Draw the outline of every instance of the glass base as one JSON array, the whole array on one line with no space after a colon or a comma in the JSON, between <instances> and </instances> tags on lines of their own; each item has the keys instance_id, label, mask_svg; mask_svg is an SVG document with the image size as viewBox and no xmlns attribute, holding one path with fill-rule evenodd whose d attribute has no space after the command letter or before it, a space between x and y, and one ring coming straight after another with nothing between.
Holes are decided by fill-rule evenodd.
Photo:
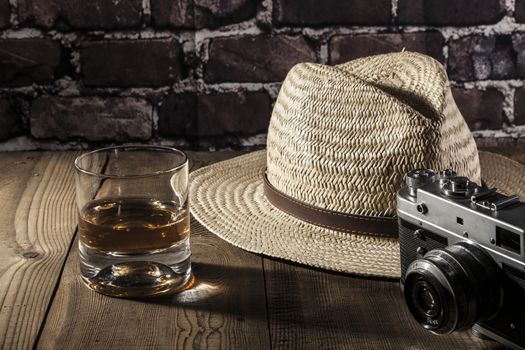
<instances>
[{"instance_id":1,"label":"glass base","mask_svg":"<svg viewBox=\"0 0 525 350\"><path fill-rule=\"evenodd\" d=\"M192 287L195 281L191 271L189 238L176 246L146 254L116 254L102 253L89 248L81 242L79 243L80 257L80 267L82 278L86 285L97 292L110 296L133 298L151 297L177 293Z\"/></svg>"}]
</instances>

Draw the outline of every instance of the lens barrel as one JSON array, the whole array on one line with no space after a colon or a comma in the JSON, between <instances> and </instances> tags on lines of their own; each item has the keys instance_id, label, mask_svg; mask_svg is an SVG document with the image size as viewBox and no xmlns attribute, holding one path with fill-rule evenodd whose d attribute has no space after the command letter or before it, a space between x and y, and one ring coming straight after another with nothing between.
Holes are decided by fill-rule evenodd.
<instances>
[{"instance_id":1,"label":"lens barrel","mask_svg":"<svg viewBox=\"0 0 525 350\"><path fill-rule=\"evenodd\" d=\"M442 249L436 249L429 252L421 259L417 259L410 264L405 275L404 288L404 294L408 307L416 321L426 329L438 334L446 334L471 328L474 324L490 318L497 312L501 304L502 292L501 284L499 280L499 268L489 255L479 247L466 241L462 241Z\"/></svg>"}]
</instances>

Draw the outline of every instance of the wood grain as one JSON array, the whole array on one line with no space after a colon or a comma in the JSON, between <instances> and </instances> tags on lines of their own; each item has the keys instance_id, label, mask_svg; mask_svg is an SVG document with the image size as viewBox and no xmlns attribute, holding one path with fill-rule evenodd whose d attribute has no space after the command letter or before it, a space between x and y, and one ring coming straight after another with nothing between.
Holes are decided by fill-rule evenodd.
<instances>
[{"instance_id":1,"label":"wood grain","mask_svg":"<svg viewBox=\"0 0 525 350\"><path fill-rule=\"evenodd\" d=\"M261 257L239 250L207 232L194 220L192 226L192 265L198 282L194 288L174 296L147 300L130 300L111 298L95 293L84 286L79 277L78 264L78 252L75 244L67 260L60 285L52 305L38 345L42 349L76 349L80 348L101 349L165 349L182 348L233 349L269 349L269 335L267 325L265 293ZM236 153L211 155L191 155L194 168L222 157L232 156Z\"/></svg>"},{"instance_id":2,"label":"wood grain","mask_svg":"<svg viewBox=\"0 0 525 350\"><path fill-rule=\"evenodd\" d=\"M485 341L475 337L469 332L445 336L435 336L420 328L412 319L407 310L398 282L382 280L367 279L320 271L271 259L264 258L264 263L268 301L268 310L273 349L452 349L504 349L501 345L492 341Z\"/></svg>"},{"instance_id":3,"label":"wood grain","mask_svg":"<svg viewBox=\"0 0 525 350\"><path fill-rule=\"evenodd\" d=\"M0 179L0 306L0 347L4 349L24 349L32 347L44 318L66 256L76 223L76 212L74 206L72 161L75 153L2 153L0 157L0 168L2 172Z\"/></svg>"}]
</instances>

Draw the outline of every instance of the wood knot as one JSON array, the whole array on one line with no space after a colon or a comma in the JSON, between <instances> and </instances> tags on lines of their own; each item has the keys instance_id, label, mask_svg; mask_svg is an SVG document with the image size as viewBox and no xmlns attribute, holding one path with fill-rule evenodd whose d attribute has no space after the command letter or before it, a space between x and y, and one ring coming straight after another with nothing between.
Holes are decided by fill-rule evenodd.
<instances>
[{"instance_id":1,"label":"wood knot","mask_svg":"<svg viewBox=\"0 0 525 350\"><path fill-rule=\"evenodd\" d=\"M33 251L31 251L23 253L23 257L29 259L34 259L39 257L41 255L37 252Z\"/></svg>"}]
</instances>

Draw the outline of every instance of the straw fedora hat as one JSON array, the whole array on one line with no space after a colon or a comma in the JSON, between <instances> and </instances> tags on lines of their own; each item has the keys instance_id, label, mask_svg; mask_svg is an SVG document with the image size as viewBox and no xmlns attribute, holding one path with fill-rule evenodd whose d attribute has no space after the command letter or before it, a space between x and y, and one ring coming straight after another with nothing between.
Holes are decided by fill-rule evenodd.
<instances>
[{"instance_id":1,"label":"straw fedora hat","mask_svg":"<svg viewBox=\"0 0 525 350\"><path fill-rule=\"evenodd\" d=\"M502 156L477 151L475 142L453 99L446 74L440 63L425 55L409 52L402 52L362 58L338 66L304 63L294 66L286 77L273 110L268 132L267 148L199 169L191 174L190 199L192 213L207 229L234 245L249 251L326 269L369 276L400 277L398 232L395 219L396 191L402 186L405 173L416 168L453 169L479 183L482 176L484 181L505 191L524 195L523 166Z\"/></svg>"}]
</instances>

